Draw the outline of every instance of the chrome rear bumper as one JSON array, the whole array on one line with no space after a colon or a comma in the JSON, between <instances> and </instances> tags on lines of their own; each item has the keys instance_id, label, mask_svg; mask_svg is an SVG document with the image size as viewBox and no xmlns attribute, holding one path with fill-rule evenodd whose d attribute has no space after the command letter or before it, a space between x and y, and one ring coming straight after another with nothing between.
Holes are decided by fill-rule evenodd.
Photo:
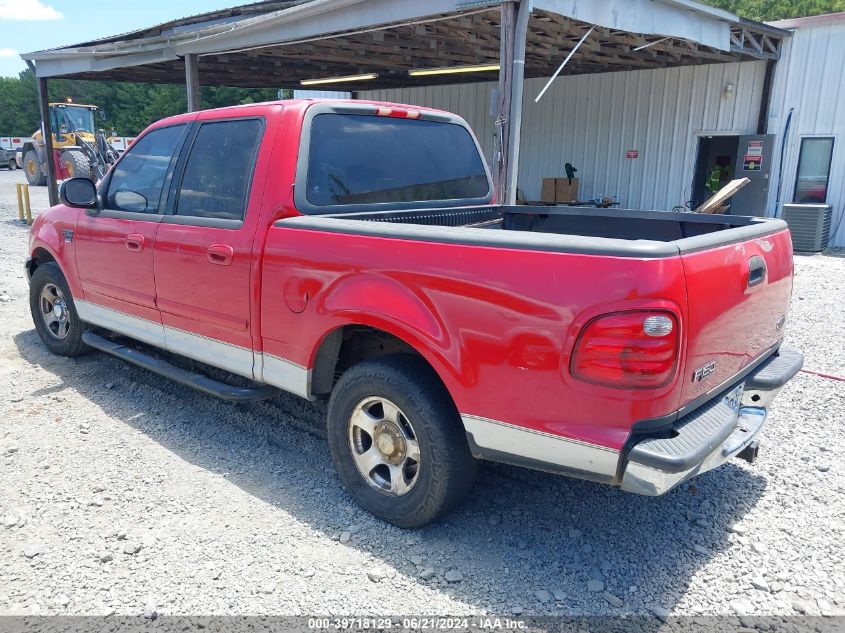
<instances>
[{"instance_id":1,"label":"chrome rear bumper","mask_svg":"<svg viewBox=\"0 0 845 633\"><path fill-rule=\"evenodd\" d=\"M666 437L648 437L636 443L628 453L621 485L622 490L647 495L660 495L691 478L721 465L752 444L762 428L767 416L766 408L782 386L798 372L803 364L803 357L799 352L781 349L742 380L709 402L677 421Z\"/></svg>"}]
</instances>

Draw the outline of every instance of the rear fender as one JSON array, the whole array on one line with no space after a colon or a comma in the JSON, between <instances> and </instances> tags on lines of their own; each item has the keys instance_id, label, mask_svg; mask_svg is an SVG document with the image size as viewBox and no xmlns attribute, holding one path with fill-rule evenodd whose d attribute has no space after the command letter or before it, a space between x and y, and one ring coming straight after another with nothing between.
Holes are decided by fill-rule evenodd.
<instances>
[{"instance_id":1,"label":"rear fender","mask_svg":"<svg viewBox=\"0 0 845 633\"><path fill-rule=\"evenodd\" d=\"M333 317L333 321L342 325L364 325L387 332L408 344L429 362L447 386L460 376L460 357L459 350L437 310L435 305L423 294L415 293L404 284L387 276L372 274L356 274L339 279L325 294L317 310ZM319 343L313 351L309 366L313 366ZM321 340L331 333L326 331Z\"/></svg>"}]
</instances>

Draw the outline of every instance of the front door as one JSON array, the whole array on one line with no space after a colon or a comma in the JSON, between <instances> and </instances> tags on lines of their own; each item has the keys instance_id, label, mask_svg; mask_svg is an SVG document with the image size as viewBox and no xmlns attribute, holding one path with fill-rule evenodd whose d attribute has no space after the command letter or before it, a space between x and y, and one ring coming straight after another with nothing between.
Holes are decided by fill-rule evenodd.
<instances>
[{"instance_id":1,"label":"front door","mask_svg":"<svg viewBox=\"0 0 845 633\"><path fill-rule=\"evenodd\" d=\"M155 278L157 306L161 312L167 350L253 378L253 354L251 300L252 247L260 211L262 186L256 183L250 195L256 161L264 129L264 120L255 117L223 120L202 120L202 114L195 132L183 153L182 167L176 174L169 204L173 214L165 216L160 224L155 245Z\"/></svg>"},{"instance_id":2,"label":"front door","mask_svg":"<svg viewBox=\"0 0 845 633\"><path fill-rule=\"evenodd\" d=\"M185 135L186 124L153 129L139 139L124 155L101 186L102 209L81 214L74 233L77 267L84 294L82 302L76 301L81 319L157 345L163 345L163 331L157 306L154 273L154 249L157 230L162 217L167 180L174 157Z\"/></svg>"}]
</instances>

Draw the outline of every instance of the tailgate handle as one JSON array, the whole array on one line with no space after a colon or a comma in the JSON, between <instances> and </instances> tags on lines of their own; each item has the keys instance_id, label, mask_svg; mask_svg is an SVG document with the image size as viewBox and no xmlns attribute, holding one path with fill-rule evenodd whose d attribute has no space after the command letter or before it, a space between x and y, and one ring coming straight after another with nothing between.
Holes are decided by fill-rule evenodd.
<instances>
[{"instance_id":1,"label":"tailgate handle","mask_svg":"<svg viewBox=\"0 0 845 633\"><path fill-rule=\"evenodd\" d=\"M766 276L766 261L760 256L754 255L749 260L748 287L750 288L759 284L765 280Z\"/></svg>"}]
</instances>

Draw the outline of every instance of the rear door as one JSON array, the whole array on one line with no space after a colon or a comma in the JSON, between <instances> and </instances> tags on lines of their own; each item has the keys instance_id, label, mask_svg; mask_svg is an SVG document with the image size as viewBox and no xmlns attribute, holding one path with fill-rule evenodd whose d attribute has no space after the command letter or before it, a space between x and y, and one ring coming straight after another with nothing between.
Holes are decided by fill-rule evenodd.
<instances>
[{"instance_id":1,"label":"rear door","mask_svg":"<svg viewBox=\"0 0 845 633\"><path fill-rule=\"evenodd\" d=\"M774 234L737 243L682 255L687 286L688 302L686 367L683 379L682 406L724 383L781 340L792 289L792 248L788 231L784 230Z\"/></svg>"},{"instance_id":2,"label":"rear door","mask_svg":"<svg viewBox=\"0 0 845 633\"><path fill-rule=\"evenodd\" d=\"M260 212L263 187L257 183L252 187L257 158L265 127L264 118L250 117L221 120L209 119L209 113L200 117L180 159L169 203L172 213L162 219L156 239L154 263L157 306L161 313L168 350L253 378L253 360L251 298L252 247Z\"/></svg>"},{"instance_id":3,"label":"rear door","mask_svg":"<svg viewBox=\"0 0 845 633\"><path fill-rule=\"evenodd\" d=\"M74 234L77 269L84 293L84 301L79 307L82 318L157 345L164 344L160 314L156 304L153 256L157 230L164 213L167 184L171 177L174 158L186 136L188 127L185 123L150 130L128 151L101 185L104 207L98 212L81 213Z\"/></svg>"}]
</instances>

